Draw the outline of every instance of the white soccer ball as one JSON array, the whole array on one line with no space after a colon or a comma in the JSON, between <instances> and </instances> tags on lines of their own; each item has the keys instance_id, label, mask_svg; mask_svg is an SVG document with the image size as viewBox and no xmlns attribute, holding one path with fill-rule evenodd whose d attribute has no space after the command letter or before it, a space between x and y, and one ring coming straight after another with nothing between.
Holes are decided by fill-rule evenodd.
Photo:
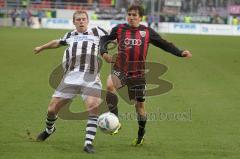
<instances>
[{"instance_id":1,"label":"white soccer ball","mask_svg":"<svg viewBox=\"0 0 240 159\"><path fill-rule=\"evenodd\" d=\"M110 112L106 112L106 113L101 114L98 119L97 123L99 128L102 132L110 134L114 132L119 126L119 121L118 117L114 114Z\"/></svg>"}]
</instances>

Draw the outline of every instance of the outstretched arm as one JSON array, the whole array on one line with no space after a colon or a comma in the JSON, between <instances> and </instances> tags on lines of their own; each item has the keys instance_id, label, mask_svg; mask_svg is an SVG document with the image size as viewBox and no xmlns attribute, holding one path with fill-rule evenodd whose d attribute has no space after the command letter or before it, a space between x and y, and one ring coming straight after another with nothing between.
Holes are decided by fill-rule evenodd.
<instances>
[{"instance_id":1,"label":"outstretched arm","mask_svg":"<svg viewBox=\"0 0 240 159\"><path fill-rule=\"evenodd\" d=\"M60 46L60 40L53 40L43 45L35 47L34 49L34 53L37 54L46 49L50 49L57 48Z\"/></svg>"},{"instance_id":2,"label":"outstretched arm","mask_svg":"<svg viewBox=\"0 0 240 159\"><path fill-rule=\"evenodd\" d=\"M181 50L174 45L174 44L167 41L161 38L161 36L153 30L154 29L149 28L150 36L150 43L151 43L157 47L158 47L176 56L183 57L188 57L188 58L192 57L192 55L190 51L186 50Z\"/></svg>"}]
</instances>

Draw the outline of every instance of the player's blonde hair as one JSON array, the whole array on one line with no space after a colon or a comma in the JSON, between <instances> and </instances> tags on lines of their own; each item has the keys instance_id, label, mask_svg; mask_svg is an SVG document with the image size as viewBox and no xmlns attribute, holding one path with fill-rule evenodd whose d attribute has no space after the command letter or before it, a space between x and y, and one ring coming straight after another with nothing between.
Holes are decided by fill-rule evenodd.
<instances>
[{"instance_id":1,"label":"player's blonde hair","mask_svg":"<svg viewBox=\"0 0 240 159\"><path fill-rule=\"evenodd\" d=\"M77 10L79 11L75 11L73 15L73 21L75 21L75 16L78 14L85 14L87 18L88 19L89 19L88 14L85 10Z\"/></svg>"}]
</instances>

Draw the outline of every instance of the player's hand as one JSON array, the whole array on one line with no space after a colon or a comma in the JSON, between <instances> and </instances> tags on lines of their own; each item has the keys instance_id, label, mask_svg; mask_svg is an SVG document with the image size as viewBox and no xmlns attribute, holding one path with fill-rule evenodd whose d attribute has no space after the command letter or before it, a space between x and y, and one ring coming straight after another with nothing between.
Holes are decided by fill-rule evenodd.
<instances>
[{"instance_id":1,"label":"player's hand","mask_svg":"<svg viewBox=\"0 0 240 159\"><path fill-rule=\"evenodd\" d=\"M184 50L182 53L182 57L191 58L192 57L192 53L188 50Z\"/></svg>"},{"instance_id":2,"label":"player's hand","mask_svg":"<svg viewBox=\"0 0 240 159\"><path fill-rule=\"evenodd\" d=\"M105 61L109 63L113 63L113 61L112 56L106 53L104 53L103 56L102 56Z\"/></svg>"},{"instance_id":3,"label":"player's hand","mask_svg":"<svg viewBox=\"0 0 240 159\"><path fill-rule=\"evenodd\" d=\"M34 49L34 53L37 54L41 52L42 50L42 48L40 47L35 47Z\"/></svg>"}]
</instances>

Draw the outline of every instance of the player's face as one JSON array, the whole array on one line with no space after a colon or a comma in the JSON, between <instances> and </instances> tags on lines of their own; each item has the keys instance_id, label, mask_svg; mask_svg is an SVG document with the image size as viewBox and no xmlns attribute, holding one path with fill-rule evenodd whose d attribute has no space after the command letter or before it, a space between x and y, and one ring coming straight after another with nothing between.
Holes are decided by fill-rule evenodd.
<instances>
[{"instance_id":1,"label":"player's face","mask_svg":"<svg viewBox=\"0 0 240 159\"><path fill-rule=\"evenodd\" d=\"M138 10L130 10L127 14L127 20L129 25L133 27L138 27L140 23L142 18L140 16L138 12Z\"/></svg>"},{"instance_id":2,"label":"player's face","mask_svg":"<svg viewBox=\"0 0 240 159\"><path fill-rule=\"evenodd\" d=\"M75 17L74 22L73 22L78 32L85 32L87 29L89 21L87 15L83 13L84 14L76 14Z\"/></svg>"}]
</instances>

